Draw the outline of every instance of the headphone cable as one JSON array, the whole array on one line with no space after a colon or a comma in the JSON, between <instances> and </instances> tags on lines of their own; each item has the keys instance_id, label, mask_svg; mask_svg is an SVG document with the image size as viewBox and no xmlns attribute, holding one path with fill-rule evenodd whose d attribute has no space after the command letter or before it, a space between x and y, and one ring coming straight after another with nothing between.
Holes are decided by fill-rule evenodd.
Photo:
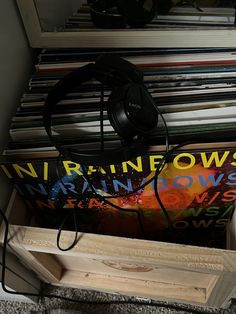
<instances>
[{"instance_id":1,"label":"headphone cable","mask_svg":"<svg viewBox=\"0 0 236 314\"><path fill-rule=\"evenodd\" d=\"M131 212L135 212L137 215L137 217L143 238L148 238L145 231L142 218L142 209L129 209L123 208L107 200L107 198L99 194L94 187L92 182L86 174L87 170L85 166L81 165L83 171L83 175L84 179L88 182L89 186L93 193L99 200L108 205L120 211ZM165 207L160 198L159 194L157 190L157 180L158 176L162 169L163 168L159 166L160 171L156 170L154 178L154 191L157 202L159 202L161 208L165 216L168 223L169 228L173 236L174 234L174 229L170 218L168 212ZM105 149L104 148L104 133L103 120L104 98L104 84L101 84L100 108L100 121L101 143L101 150ZM165 135L166 141L166 155L169 151L169 137L168 128L164 117L160 111L158 107L152 98L147 91L149 98L158 114L160 115L164 125L165 131L166 137ZM59 241L63 225L69 216L67 215L59 229L57 237L57 242L59 250L60 248ZM76 233L74 242L72 244L69 248L65 249L66 250L73 248L76 243L78 229L77 228L77 224L75 224L75 229ZM57 170L58 179L62 182L63 186L67 189L64 185L59 174ZM73 209L73 217L75 222L75 213ZM132 191L132 195L136 192ZM57 169L58 167L58 163L57 161ZM121 197L119 193L118 197Z\"/></svg>"}]
</instances>

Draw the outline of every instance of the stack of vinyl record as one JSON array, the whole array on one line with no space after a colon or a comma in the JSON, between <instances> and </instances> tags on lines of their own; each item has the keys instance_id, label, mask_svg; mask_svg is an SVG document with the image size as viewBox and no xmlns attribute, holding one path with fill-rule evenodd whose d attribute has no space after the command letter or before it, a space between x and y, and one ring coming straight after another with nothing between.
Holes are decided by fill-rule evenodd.
<instances>
[{"instance_id":1,"label":"stack of vinyl record","mask_svg":"<svg viewBox=\"0 0 236 314\"><path fill-rule=\"evenodd\" d=\"M141 238L206 246L225 247L226 239L226 227L234 211L235 193L235 183L236 77L236 50L232 49L100 49L93 50L83 49L44 49L39 55L35 72L30 79L28 91L22 96L19 106L12 120L10 131L11 140L6 149L0 165L1 173L10 179L34 216L34 222L40 227L75 230L76 219L79 231L130 237ZM98 167L92 165L86 168L64 156L60 157L47 136L42 120L43 106L48 93L56 83L68 73L92 61L102 54L112 54L117 55L131 62L143 71L145 84L163 115L168 128L170 143L180 144L188 140L191 144L173 152L156 181L157 187L153 182L156 170L165 153L165 139L166 132L163 121L159 119L156 129L150 136L150 144L156 145L147 154L125 162ZM101 137L100 119L101 115L101 84L94 79L72 89L57 105L53 117L53 136L59 137L62 144L75 146L82 151L100 147ZM103 122L105 145L107 149L113 148L120 144L120 139L110 124L106 110L107 100L111 91L107 86L103 86L104 90ZM156 189L169 217L165 216L163 208L156 196ZM105 197L109 197L110 203L106 203ZM88 182L87 177L91 179L92 185ZM93 189L99 193L98 198ZM171 224L173 232L169 233Z\"/></svg>"},{"instance_id":2,"label":"stack of vinyl record","mask_svg":"<svg viewBox=\"0 0 236 314\"><path fill-rule=\"evenodd\" d=\"M236 126L236 50L232 49L152 49L98 49L94 50L82 49L44 49L39 55L38 61L35 72L30 80L28 91L22 96L20 104L12 120L10 131L11 140L5 152L7 154L24 154L28 152L51 151L55 150L49 141L42 122L42 113L44 102L50 89L65 75L71 71L95 60L100 54L112 54L117 55L133 63L143 71L145 84L163 115L167 124L171 143L178 143L188 140L203 142L225 141L233 139ZM101 84L94 80L92 80L77 87L68 94L58 104L53 116L53 134L67 145L78 145L83 149L88 149L99 145L101 132L100 123ZM104 105L103 120L104 137L107 148L112 148L120 143L119 137L111 126ZM160 118L157 127L149 141L154 144L160 144L165 142L165 129L163 123ZM105 105L111 91L107 86L104 86Z\"/></svg>"}]
</instances>

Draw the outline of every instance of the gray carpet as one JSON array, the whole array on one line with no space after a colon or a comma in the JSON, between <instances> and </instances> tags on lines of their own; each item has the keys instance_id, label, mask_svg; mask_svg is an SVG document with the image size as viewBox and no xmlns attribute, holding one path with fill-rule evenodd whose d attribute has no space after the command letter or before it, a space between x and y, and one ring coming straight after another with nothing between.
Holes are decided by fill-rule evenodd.
<instances>
[{"instance_id":1,"label":"gray carpet","mask_svg":"<svg viewBox=\"0 0 236 314\"><path fill-rule=\"evenodd\" d=\"M0 301L0 314L74 314L130 314L172 314L188 314L197 313L202 314L206 313L229 314L236 314L236 305L232 305L230 309L225 310L221 309L213 309L197 307L180 304L158 302L155 306L146 305L116 304L97 305L89 304L80 304L72 303L53 298L54 299L44 298L37 304L33 304L17 302L4 301ZM45 288L45 293L51 293L79 300L80 299L91 301L92 300L110 301L113 300L127 300L128 298L123 296L76 289L66 288L58 288L47 286ZM132 300L136 300L133 297Z\"/></svg>"}]
</instances>

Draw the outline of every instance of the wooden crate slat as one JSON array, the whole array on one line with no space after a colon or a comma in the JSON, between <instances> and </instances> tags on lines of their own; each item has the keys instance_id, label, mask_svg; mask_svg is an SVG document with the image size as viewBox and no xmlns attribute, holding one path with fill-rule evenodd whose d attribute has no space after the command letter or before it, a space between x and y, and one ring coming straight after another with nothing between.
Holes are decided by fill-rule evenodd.
<instances>
[{"instance_id":1,"label":"wooden crate slat","mask_svg":"<svg viewBox=\"0 0 236 314\"><path fill-rule=\"evenodd\" d=\"M158 262L161 264L178 268L195 269L205 271L220 272L225 270L233 272L236 271L236 265L230 261L234 254L226 250L213 249L183 245L160 242L123 238L91 234L81 234L80 240L72 250L62 253L68 256L78 256L79 253L85 256L103 259L105 257L110 258L110 257L123 259L127 260L154 263ZM56 240L57 230L26 227L11 226L10 233L15 235L11 242L29 251L58 254L61 252L56 245ZM67 247L74 241L74 233L66 230L61 237L61 246ZM231 266L226 269L224 264L227 260Z\"/></svg>"},{"instance_id":2,"label":"wooden crate slat","mask_svg":"<svg viewBox=\"0 0 236 314\"><path fill-rule=\"evenodd\" d=\"M194 282L190 285L185 286L186 283L178 284L174 281L176 277L174 273L170 273L174 276L172 283L166 282L162 276L159 281L158 277L155 277L151 280L145 280L133 278L130 278L126 275L122 276L113 276L111 275L82 272L67 270L63 275L58 285L65 285L79 288L84 287L88 289L98 289L104 291L123 293L134 296L142 296L155 299L159 298L163 298L187 301L201 303L206 303L217 279L215 276L209 278L205 285L195 287ZM201 281L201 277L198 279Z\"/></svg>"}]
</instances>

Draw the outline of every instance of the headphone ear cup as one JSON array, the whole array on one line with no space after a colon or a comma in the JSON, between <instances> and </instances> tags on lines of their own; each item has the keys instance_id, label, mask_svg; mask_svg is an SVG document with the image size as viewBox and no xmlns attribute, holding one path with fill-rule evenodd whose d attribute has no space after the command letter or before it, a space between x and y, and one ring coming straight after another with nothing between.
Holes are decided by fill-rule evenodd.
<instances>
[{"instance_id":1,"label":"headphone ear cup","mask_svg":"<svg viewBox=\"0 0 236 314\"><path fill-rule=\"evenodd\" d=\"M110 0L112 1L106 0L98 0L96 1L91 2L90 9L90 13L92 21L93 21L94 25L100 28L125 28L126 24L126 20L125 19L121 14L111 12L110 8L117 7L117 1L115 0Z\"/></svg>"},{"instance_id":2,"label":"headphone ear cup","mask_svg":"<svg viewBox=\"0 0 236 314\"><path fill-rule=\"evenodd\" d=\"M127 139L132 139L136 136L147 136L157 126L158 120L158 116L153 99L152 98L144 86L140 84L131 83L115 88L114 88L109 98L107 105L107 109L108 115L110 122L114 129L122 138Z\"/></svg>"},{"instance_id":3,"label":"headphone ear cup","mask_svg":"<svg viewBox=\"0 0 236 314\"><path fill-rule=\"evenodd\" d=\"M118 10L125 18L127 23L131 26L136 27L142 27L148 23L152 21L152 20L155 16L157 9L157 0L117 0Z\"/></svg>"}]
</instances>

